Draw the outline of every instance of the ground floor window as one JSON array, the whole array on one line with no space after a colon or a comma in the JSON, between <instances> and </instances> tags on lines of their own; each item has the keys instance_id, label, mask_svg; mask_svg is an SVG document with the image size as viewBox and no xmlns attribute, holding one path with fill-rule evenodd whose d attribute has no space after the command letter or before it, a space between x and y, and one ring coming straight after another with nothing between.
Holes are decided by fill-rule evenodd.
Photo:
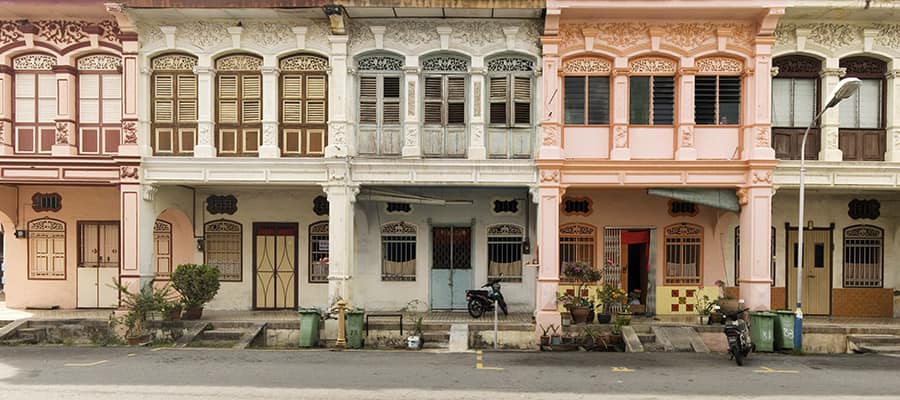
<instances>
[{"instance_id":1,"label":"ground floor window","mask_svg":"<svg viewBox=\"0 0 900 400\"><path fill-rule=\"evenodd\" d=\"M697 225L683 223L670 226L665 228L665 254L666 260L664 279L664 285L699 285L702 280L702 258L703 228Z\"/></svg>"},{"instance_id":2,"label":"ground floor window","mask_svg":"<svg viewBox=\"0 0 900 400\"><path fill-rule=\"evenodd\" d=\"M327 283L329 271L328 269L329 241L329 223L325 221L310 224L309 233L310 256L309 265L309 283Z\"/></svg>"},{"instance_id":3,"label":"ground floor window","mask_svg":"<svg viewBox=\"0 0 900 400\"><path fill-rule=\"evenodd\" d=\"M382 255L382 281L415 281L416 277L416 236L417 230L416 226L402 222L384 224L381 229Z\"/></svg>"},{"instance_id":4,"label":"ground floor window","mask_svg":"<svg viewBox=\"0 0 900 400\"><path fill-rule=\"evenodd\" d=\"M560 271L561 275L565 266L581 262L585 263L595 268L599 267L596 263L596 228L583 224L566 224L561 227L559 233L559 251Z\"/></svg>"},{"instance_id":5,"label":"ground floor window","mask_svg":"<svg viewBox=\"0 0 900 400\"><path fill-rule=\"evenodd\" d=\"M66 257L66 227L64 222L48 218L32 220L28 225L28 246L29 258L28 275L29 279L66 279L65 265Z\"/></svg>"},{"instance_id":6,"label":"ground floor window","mask_svg":"<svg viewBox=\"0 0 900 400\"><path fill-rule=\"evenodd\" d=\"M218 220L206 223L204 233L205 263L220 269L220 281L242 281L242 225L234 221Z\"/></svg>"},{"instance_id":7,"label":"ground floor window","mask_svg":"<svg viewBox=\"0 0 900 400\"><path fill-rule=\"evenodd\" d=\"M734 230L734 282L735 286L740 286L740 226L736 226ZM771 226L771 246L770 250L771 254L771 263L770 274L771 286L775 286L776 256L776 228Z\"/></svg>"},{"instance_id":8,"label":"ground floor window","mask_svg":"<svg viewBox=\"0 0 900 400\"><path fill-rule=\"evenodd\" d=\"M510 224L498 224L489 226L487 239L488 249L488 279L494 279L503 276L503 281L510 282L522 282L522 250L524 235L524 231L521 226Z\"/></svg>"},{"instance_id":9,"label":"ground floor window","mask_svg":"<svg viewBox=\"0 0 900 400\"><path fill-rule=\"evenodd\" d=\"M160 220L156 220L153 233L154 249L154 261L156 276L168 278L172 272L172 225L166 221Z\"/></svg>"},{"instance_id":10,"label":"ground floor window","mask_svg":"<svg viewBox=\"0 0 900 400\"><path fill-rule=\"evenodd\" d=\"M879 288L883 286L883 229L868 225L856 225L844 229L843 249L843 287Z\"/></svg>"}]
</instances>

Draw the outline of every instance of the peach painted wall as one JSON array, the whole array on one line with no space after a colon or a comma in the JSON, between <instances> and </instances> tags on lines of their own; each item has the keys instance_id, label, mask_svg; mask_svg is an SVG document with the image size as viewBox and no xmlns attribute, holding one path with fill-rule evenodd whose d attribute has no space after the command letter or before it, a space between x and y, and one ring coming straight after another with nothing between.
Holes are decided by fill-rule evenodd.
<instances>
[{"instance_id":1,"label":"peach painted wall","mask_svg":"<svg viewBox=\"0 0 900 400\"><path fill-rule=\"evenodd\" d=\"M631 150L631 155L633 159L670 159L674 158L674 129L670 127L661 128L647 127L631 127L629 131Z\"/></svg>"},{"instance_id":2,"label":"peach painted wall","mask_svg":"<svg viewBox=\"0 0 900 400\"><path fill-rule=\"evenodd\" d=\"M697 151L698 159L711 159L715 160L730 159L740 159L741 155L736 150L739 145L739 128L728 128L706 127L696 126L694 133L694 144Z\"/></svg>"},{"instance_id":3,"label":"peach painted wall","mask_svg":"<svg viewBox=\"0 0 900 400\"><path fill-rule=\"evenodd\" d=\"M119 192L117 187L19 186L19 206L22 213L20 220L20 229L26 229L28 221L41 218L51 218L63 221L66 225L66 280L27 280L28 253L27 240L14 238L10 229L3 223L4 230L6 277L6 296L7 306L13 308L22 308L30 306L58 306L62 308L76 308L77 251L78 221L119 221ZM48 193L59 193L62 197L62 209L57 212L35 212L31 207L31 197L35 192ZM9 203L11 197L4 195L2 204Z\"/></svg>"},{"instance_id":4,"label":"peach painted wall","mask_svg":"<svg viewBox=\"0 0 900 400\"><path fill-rule=\"evenodd\" d=\"M567 158L609 158L609 127L566 127L564 130L564 140Z\"/></svg>"},{"instance_id":5,"label":"peach painted wall","mask_svg":"<svg viewBox=\"0 0 900 400\"><path fill-rule=\"evenodd\" d=\"M163 211L157 218L172 224L172 267L173 273L177 265L191 263L202 263L202 254L197 251L190 219L179 210L174 208L170 208ZM159 277L157 281L169 281L168 277Z\"/></svg>"}]
</instances>

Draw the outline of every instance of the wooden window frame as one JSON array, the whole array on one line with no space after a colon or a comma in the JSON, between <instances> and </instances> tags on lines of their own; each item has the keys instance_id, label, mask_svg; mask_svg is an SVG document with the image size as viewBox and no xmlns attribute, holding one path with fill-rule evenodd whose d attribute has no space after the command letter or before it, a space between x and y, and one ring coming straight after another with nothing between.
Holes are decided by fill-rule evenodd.
<instances>
[{"instance_id":1,"label":"wooden window frame","mask_svg":"<svg viewBox=\"0 0 900 400\"><path fill-rule=\"evenodd\" d=\"M28 222L27 255L28 259L27 266L27 280L52 280L56 281L60 280L64 281L67 280L68 258L67 226L65 222L57 219L49 218L38 218ZM35 234L42 234L47 233L49 240L57 240L61 239L63 242L63 270L60 275L58 271L51 272L49 268L46 275L36 275L33 269L35 262L32 252L34 245L33 241L35 238ZM41 221L47 221L54 224L61 224L63 230L36 229L33 227ZM52 263L48 267L52 267ZM48 236L52 234L56 235Z\"/></svg>"},{"instance_id":2,"label":"wooden window frame","mask_svg":"<svg viewBox=\"0 0 900 400\"><path fill-rule=\"evenodd\" d=\"M154 268L155 278L161 280L169 280L174 269L174 263L173 246L172 242L174 233L172 224L163 220L157 219L154 224L153 238L154 244L154 251L153 255L154 261ZM161 235L167 235L166 244L168 250L169 266L168 271L162 271L161 273L159 260L161 257L157 251L159 238Z\"/></svg>"},{"instance_id":3,"label":"wooden window frame","mask_svg":"<svg viewBox=\"0 0 900 400\"><path fill-rule=\"evenodd\" d=\"M227 157L258 157L259 149L262 145L262 122L264 110L263 103L266 94L264 88L261 69L235 69L218 71L215 77L215 91L216 133L214 138L218 156ZM236 105L236 122L223 122L221 107L223 100L233 100ZM249 101L258 101L259 107L259 121L244 122L244 105ZM225 78L234 78L236 82L236 97L225 99L221 98L221 82ZM259 84L259 98L246 97L244 91L244 83L246 78L258 78ZM224 58L243 56L256 59L262 64L262 58L258 56L249 54L228 54L216 60L216 66ZM225 135L232 134L234 141L232 150L224 151ZM257 150L248 150L251 137L255 141Z\"/></svg>"},{"instance_id":4,"label":"wooden window frame","mask_svg":"<svg viewBox=\"0 0 900 400\"><path fill-rule=\"evenodd\" d=\"M718 73L709 73L705 74L698 74L695 78L706 77L715 77L715 103L714 120L718 122L711 124L703 124L696 120L696 94L697 86L695 81L695 122L697 126L704 127L738 127L742 125L744 108L743 99L744 101L744 83L743 78L740 74ZM738 78L738 82L740 86L738 109L738 121L734 123L721 123L721 116L720 109L721 105L720 94L720 81L722 77L733 77Z\"/></svg>"},{"instance_id":5,"label":"wooden window frame","mask_svg":"<svg viewBox=\"0 0 900 400\"><path fill-rule=\"evenodd\" d=\"M562 80L563 116L563 124L566 126L589 127L607 127L612 125L612 111L613 87L612 76L607 73L591 73L589 74L566 74L562 76ZM565 82L566 78L584 78L584 120L580 123L569 123L565 118ZM607 90L608 94L607 101L607 106L606 123L590 123L590 78L596 78L598 77L605 77L607 80Z\"/></svg>"},{"instance_id":6,"label":"wooden window frame","mask_svg":"<svg viewBox=\"0 0 900 400\"><path fill-rule=\"evenodd\" d=\"M150 141L154 156L192 156L197 142L197 119L182 121L179 117L179 106L182 101L193 101L195 105L194 115L197 116L199 111L199 90L197 77L192 70L184 69L153 69L151 76L150 91L151 101L150 105L151 113L151 128ZM156 121L157 108L156 104L158 99L165 99L156 96L156 84L158 76L170 76L172 80L172 122ZM183 97L179 94L180 78L189 76L194 82L195 93L194 97ZM171 151L160 151L159 146L159 135L165 131L170 135ZM196 65L196 57L180 54L164 54L154 58L154 60L169 56L191 57ZM192 146L189 150L183 146L185 137L189 137Z\"/></svg>"},{"instance_id":7,"label":"wooden window frame","mask_svg":"<svg viewBox=\"0 0 900 400\"><path fill-rule=\"evenodd\" d=\"M877 226L865 224L851 225L843 229L843 238L842 242L843 246L842 269L842 287L847 288L884 288L884 229ZM878 232L879 236L872 236L866 239L878 241L877 248L877 256L879 260L877 267L879 271L878 276L878 284L865 285L857 282L848 284L848 249L858 247L864 247L860 244L847 244L851 240L861 240L859 239L851 239L847 237L847 233L852 231L866 229Z\"/></svg>"},{"instance_id":8,"label":"wooden window frame","mask_svg":"<svg viewBox=\"0 0 900 400\"><path fill-rule=\"evenodd\" d=\"M492 246L509 247L515 249L517 244L519 250L518 255L518 265L514 268L518 269L518 275L505 275L501 278L503 282L519 283L523 281L524 261L522 250L525 233L524 229L521 225L504 223L502 224L493 224L488 226L486 231L487 235L486 244L487 242L487 267L488 279L500 278L498 273L492 273L492 266L495 265L490 258L491 250ZM516 253L507 253L514 255ZM518 241L513 241L518 238Z\"/></svg>"},{"instance_id":9,"label":"wooden window frame","mask_svg":"<svg viewBox=\"0 0 900 400\"><path fill-rule=\"evenodd\" d=\"M639 127L643 126L658 127L672 127L676 124L678 108L678 99L679 89L677 76L674 74L663 74L659 73L647 74L636 74L629 76L629 125ZM655 104L654 100L655 86L655 79L660 77L672 78L673 82L672 122L668 124L656 123L654 119L655 115ZM648 109L648 123L644 124L638 124L631 121L632 116L631 111L631 106L633 99L631 95L632 83L635 78L649 78Z\"/></svg>"},{"instance_id":10,"label":"wooden window frame","mask_svg":"<svg viewBox=\"0 0 900 400\"><path fill-rule=\"evenodd\" d=\"M839 65L847 70L845 77L854 77L866 81L878 81L879 85L880 104L878 105L879 119L877 128L848 127L840 126L839 120L839 147L842 152L844 161L884 161L884 153L886 152L888 111L887 106L888 101L887 94L887 63L877 58L868 56L853 56L840 59ZM871 156L866 156L865 145L866 138L874 138L877 147ZM867 70L859 70L855 68L854 62L866 62L871 63ZM859 125L859 109L857 105L856 125ZM855 99L860 100L860 96L856 94ZM850 151L851 148L856 149L855 153Z\"/></svg>"},{"instance_id":11,"label":"wooden window frame","mask_svg":"<svg viewBox=\"0 0 900 400\"><path fill-rule=\"evenodd\" d=\"M279 146L283 156L304 157L323 157L325 148L328 144L328 101L329 85L327 71L283 71L279 77L279 119L280 123ZM284 117L284 105L286 100L293 100L301 102L301 123L285 122ZM321 123L308 123L308 100L322 101L324 105L324 114L325 120ZM299 77L301 81L301 97L288 99L284 95L284 78ZM323 78L325 98L320 99L312 99L308 97L308 82L310 77ZM311 135L320 131L322 135L322 151L317 152L311 151L309 147ZM288 151L286 147L288 134L298 134L299 152Z\"/></svg>"},{"instance_id":12,"label":"wooden window frame","mask_svg":"<svg viewBox=\"0 0 900 400\"><path fill-rule=\"evenodd\" d=\"M104 70L79 70L77 75L76 90L77 119L78 145L79 154L102 155L114 155L118 154L118 144L123 143L122 114L124 102L124 93L121 86L125 80L120 68L118 71ZM86 76L91 76L95 75L98 77L98 97L96 98L98 105L98 122L85 123L81 117L82 100L95 100L93 99L85 99L81 90L81 80ZM109 76L112 75L119 76L119 98L109 98L104 97L104 76ZM115 122L105 122L104 107L104 103L108 101L116 101L117 99L120 103L119 121ZM85 128L89 129L93 128L97 130L98 138L96 152L86 152L83 147L85 142L83 138ZM107 131L118 131L118 143L116 143L116 151L106 152L107 144Z\"/></svg>"},{"instance_id":13,"label":"wooden window frame","mask_svg":"<svg viewBox=\"0 0 900 400\"><path fill-rule=\"evenodd\" d=\"M598 263L598 233L598 229L592 225L580 223L569 223L559 226L559 268L561 281L567 281L562 274L566 263L572 263L585 262L598 271L602 271L602 267ZM564 245L571 245L576 247L574 252L575 260L563 260L564 253L563 248ZM578 259L579 254L585 254L585 251L578 251L578 247L590 246L590 260Z\"/></svg>"},{"instance_id":14,"label":"wooden window frame","mask_svg":"<svg viewBox=\"0 0 900 400\"><path fill-rule=\"evenodd\" d=\"M664 242L665 246L663 256L664 269L663 270L663 285L668 286L698 286L703 284L704 268L704 230L702 226L696 224L684 223L679 223L665 227L664 232ZM697 249L697 274L689 276L684 274L684 259L686 245L693 245L696 243ZM669 275L669 256L670 246L676 246L679 250L679 260L681 275ZM679 228L684 228L695 229L700 232L696 234L684 233L679 233L674 230ZM690 243L684 240L696 240L698 241Z\"/></svg>"},{"instance_id":15,"label":"wooden window frame","mask_svg":"<svg viewBox=\"0 0 900 400\"><path fill-rule=\"evenodd\" d=\"M381 281L386 282L413 282L417 280L418 258L418 229L416 225L403 222L394 222L382 225L380 229L381 271ZM393 243L412 243L412 251L413 259L405 262L412 261L414 266L413 275L405 275L387 274L386 269L388 260L387 260L385 252L386 245Z\"/></svg>"},{"instance_id":16,"label":"wooden window frame","mask_svg":"<svg viewBox=\"0 0 900 400\"><path fill-rule=\"evenodd\" d=\"M220 220L209 221L204 224L204 263L215 267L220 270L220 276L219 280L223 282L243 282L243 235L244 233L242 224L236 221L224 219L218 219ZM211 233L215 234L219 232L209 230L209 227L218 223L222 223L231 224L237 227L237 232L227 232L238 237L238 273L239 277L225 277L220 268L209 261L209 249L211 241L209 237Z\"/></svg>"},{"instance_id":17,"label":"wooden window frame","mask_svg":"<svg viewBox=\"0 0 900 400\"><path fill-rule=\"evenodd\" d=\"M384 127L396 128L402 137L403 113L403 88L405 81L402 71L365 71L360 73L359 79L357 81L358 86L357 91L358 96L357 101L357 116L360 127L365 127L370 129L374 129L375 135L373 139L377 148L374 153L367 152L362 154L393 156L401 154L403 140L400 141L401 144L395 152L388 151L383 149L384 139ZM376 120L374 124L367 122L363 122L361 116L362 110L361 103L363 102L362 89L362 79L372 77L376 79L376 97L367 101L374 101L376 105ZM390 100L390 103L396 103L398 108L398 122L395 124L388 124L384 122L384 104L388 102L384 95L384 78L397 78L399 87L398 98Z\"/></svg>"},{"instance_id":18,"label":"wooden window frame","mask_svg":"<svg viewBox=\"0 0 900 400\"><path fill-rule=\"evenodd\" d=\"M11 95L11 107L12 113L11 117L12 127L11 135L15 154L45 155L49 156L52 150L52 146L55 142L56 129L55 120L51 122L40 122L40 102L41 98L40 93L40 75L47 75L54 76L57 74L50 69L45 70L41 69L13 69L13 80L10 85ZM34 108L34 120L29 122L19 122L16 113L16 107L19 98L26 98L17 95L16 84L17 77L25 75L34 75L34 94L33 98ZM33 147L32 151L21 151L18 131L19 133L20 128L32 129ZM53 130L53 139L45 149L42 145L42 130ZM30 53L16 56L13 60L17 58L28 56L49 56L55 58L55 56L43 53ZM55 87L53 101L58 104L59 95L58 87ZM54 78L54 86L57 86L56 80Z\"/></svg>"},{"instance_id":19,"label":"wooden window frame","mask_svg":"<svg viewBox=\"0 0 900 400\"><path fill-rule=\"evenodd\" d=\"M309 225L308 235L309 249L309 260L307 282L311 284L328 284L329 264L328 256L329 251L322 251L315 247L321 242L322 228L324 225L324 231L325 241L330 241L329 230L329 221L319 221ZM314 275L321 276L321 273L314 274L313 271L316 267L321 268L324 264L325 276L323 279L314 279ZM321 261L323 258L315 258L323 253L325 261Z\"/></svg>"},{"instance_id":20,"label":"wooden window frame","mask_svg":"<svg viewBox=\"0 0 900 400\"><path fill-rule=\"evenodd\" d=\"M774 83L776 79L815 79L815 110L819 110L821 103L821 76L822 62L815 58L797 53L773 58L773 65L779 69L778 73L772 80L772 104L777 94L774 89ZM776 158L786 160L799 160L802 137L807 126L778 126L773 123L772 130L772 146L776 153ZM819 121L816 121L810 131L807 141L805 159L810 160L817 160L820 149L820 134ZM793 84L792 84L791 115L794 120ZM789 148L785 151L780 151L782 142Z\"/></svg>"}]
</instances>

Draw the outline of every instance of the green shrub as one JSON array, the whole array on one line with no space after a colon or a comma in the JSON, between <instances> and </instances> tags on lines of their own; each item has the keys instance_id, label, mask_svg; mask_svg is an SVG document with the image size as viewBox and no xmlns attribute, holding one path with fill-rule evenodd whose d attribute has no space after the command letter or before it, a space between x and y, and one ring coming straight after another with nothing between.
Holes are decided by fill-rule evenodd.
<instances>
[{"instance_id":1,"label":"green shrub","mask_svg":"<svg viewBox=\"0 0 900 400\"><path fill-rule=\"evenodd\" d=\"M201 308L207 303L212 300L217 293L220 287L219 278L219 271L214 267L203 264L183 264L178 266L171 276L171 281L174 288L182 297L182 302L187 310Z\"/></svg>"}]
</instances>

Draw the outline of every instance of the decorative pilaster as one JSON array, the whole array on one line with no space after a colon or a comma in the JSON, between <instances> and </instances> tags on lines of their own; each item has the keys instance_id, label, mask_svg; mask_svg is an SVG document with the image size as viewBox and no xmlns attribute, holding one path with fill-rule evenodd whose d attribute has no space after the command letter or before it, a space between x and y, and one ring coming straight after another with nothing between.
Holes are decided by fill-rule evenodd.
<instances>
[{"instance_id":1,"label":"decorative pilaster","mask_svg":"<svg viewBox=\"0 0 900 400\"><path fill-rule=\"evenodd\" d=\"M742 146L745 151L745 157L754 160L768 160L775 159L775 151L771 144L771 84L772 80L771 73L771 50L775 38L765 37L767 38L756 38L755 47L756 56L752 70L748 70L745 79L752 88L750 99L751 115L752 121L748 121L746 129L744 133Z\"/></svg>"},{"instance_id":2,"label":"decorative pilaster","mask_svg":"<svg viewBox=\"0 0 900 400\"><path fill-rule=\"evenodd\" d=\"M404 85L401 89L402 94L405 98L405 110L401 110L403 115L404 125L402 152L402 158L421 158L421 148L419 140L419 131L418 106L417 95L419 82L418 75L419 77L418 58L415 56L408 56L406 62L407 67L404 68Z\"/></svg>"},{"instance_id":3,"label":"decorative pilaster","mask_svg":"<svg viewBox=\"0 0 900 400\"><path fill-rule=\"evenodd\" d=\"M329 304L333 304L337 299L342 298L348 301L352 301L352 290L349 284L355 271L354 258L355 251L354 246L354 213L356 195L359 191L358 187L349 182L349 171L344 164L334 164L329 166L328 176L329 180L323 187L329 203L329 257L328 294Z\"/></svg>"},{"instance_id":4,"label":"decorative pilaster","mask_svg":"<svg viewBox=\"0 0 900 400\"><path fill-rule=\"evenodd\" d=\"M611 126L612 128L610 133L613 137L610 158L613 160L630 160L630 148L628 142L628 111L626 102L616 101L611 116ZM611 87L614 93L628 93L629 87L629 73L630 69L627 64L627 59L623 57L618 57L615 61L616 65L612 72L611 81Z\"/></svg>"},{"instance_id":5,"label":"decorative pilaster","mask_svg":"<svg viewBox=\"0 0 900 400\"><path fill-rule=\"evenodd\" d=\"M886 135L887 145L886 149L885 160L891 162L900 162L900 69L895 69L887 72L886 106L887 114ZM895 59L892 65L900 65L900 60Z\"/></svg>"},{"instance_id":6,"label":"decorative pilaster","mask_svg":"<svg viewBox=\"0 0 900 400\"><path fill-rule=\"evenodd\" d=\"M217 155L214 138L215 126L214 120L215 110L215 104L213 100L215 95L215 71L211 65L208 57L200 58L200 63L194 68L194 72L197 76L198 96L198 120L197 143L194 149L194 156L198 158L211 158Z\"/></svg>"},{"instance_id":7,"label":"decorative pilaster","mask_svg":"<svg viewBox=\"0 0 900 400\"><path fill-rule=\"evenodd\" d=\"M540 117L542 129L540 147L538 154L538 160L558 160L564 158L561 135L562 115L561 84L560 72L561 62L558 52L561 39L556 36L546 36L541 38L543 45L543 71L542 78L544 99Z\"/></svg>"},{"instance_id":8,"label":"decorative pilaster","mask_svg":"<svg viewBox=\"0 0 900 400\"><path fill-rule=\"evenodd\" d=\"M77 142L77 135L75 123L77 94L76 89L77 85L75 68L71 66L55 66L52 71L56 73L57 89L57 115L55 119L56 128L55 141L51 149L52 156L67 156L76 155L78 151L75 145Z\"/></svg>"},{"instance_id":9,"label":"decorative pilaster","mask_svg":"<svg viewBox=\"0 0 900 400\"><path fill-rule=\"evenodd\" d=\"M153 256L153 228L156 217L152 202L155 191L153 187L146 187L139 182L139 167L135 165L121 166L120 183L120 231L121 245L120 282L131 290L136 290L151 282L154 277Z\"/></svg>"},{"instance_id":10,"label":"decorative pilaster","mask_svg":"<svg viewBox=\"0 0 900 400\"><path fill-rule=\"evenodd\" d=\"M770 274L771 266L771 202L772 193L771 184L772 170L751 172L751 185L740 190L739 197L741 203L740 226L740 296L745 302L745 306L753 310L768 310L770 306L771 278Z\"/></svg>"},{"instance_id":11,"label":"decorative pilaster","mask_svg":"<svg viewBox=\"0 0 900 400\"><path fill-rule=\"evenodd\" d=\"M820 151L818 159L822 161L843 161L842 152L839 148L839 107L834 107L825 111L820 120L821 134L821 140ZM846 74L846 69L838 67L838 59L826 59L826 66L820 73L822 84L822 90L820 94L821 104L826 104L828 96L839 81Z\"/></svg>"},{"instance_id":12,"label":"decorative pilaster","mask_svg":"<svg viewBox=\"0 0 900 400\"><path fill-rule=\"evenodd\" d=\"M486 72L483 66L483 58L479 57L473 57L470 72L471 91L473 102L473 108L472 117L469 126L470 131L468 153L468 158L480 160L486 159L485 135L484 98L484 89Z\"/></svg>"},{"instance_id":13,"label":"decorative pilaster","mask_svg":"<svg viewBox=\"0 0 900 400\"><path fill-rule=\"evenodd\" d=\"M331 64L331 70L329 76L329 117L328 144L325 150L325 158L347 157L350 153L347 135L348 129L347 108L349 104L346 95L351 78L349 72L347 58L348 36L344 35L329 35L328 39L332 47Z\"/></svg>"},{"instance_id":14,"label":"decorative pilaster","mask_svg":"<svg viewBox=\"0 0 900 400\"><path fill-rule=\"evenodd\" d=\"M7 66L0 66L0 156L4 155L13 154L12 141L13 132L11 123L12 119L11 109L12 103L12 69Z\"/></svg>"},{"instance_id":15,"label":"decorative pilaster","mask_svg":"<svg viewBox=\"0 0 900 400\"><path fill-rule=\"evenodd\" d=\"M138 69L138 55L139 45L137 33L129 32L118 35L122 42L123 53L122 66L122 141L119 146L118 152L119 156L131 156L138 157L141 153L138 141L138 81L140 77Z\"/></svg>"},{"instance_id":16,"label":"decorative pilaster","mask_svg":"<svg viewBox=\"0 0 900 400\"><path fill-rule=\"evenodd\" d=\"M279 158L281 154L278 144L278 133L279 129L278 116L279 105L277 102L277 96L267 95L263 96L262 123L262 143L259 149L259 158ZM276 67L263 67L261 71L262 77L263 93L268 94L275 93L279 93L279 87L278 83L279 71Z\"/></svg>"},{"instance_id":17,"label":"decorative pilaster","mask_svg":"<svg viewBox=\"0 0 900 400\"><path fill-rule=\"evenodd\" d=\"M678 160L697 160L697 151L694 145L694 132L695 122L694 107L695 77L698 69L692 65L681 68L679 82L677 86L680 90L678 102L679 105L675 123L677 139L676 141L677 149L674 157Z\"/></svg>"},{"instance_id":18,"label":"decorative pilaster","mask_svg":"<svg viewBox=\"0 0 900 400\"><path fill-rule=\"evenodd\" d=\"M541 327L548 327L552 324L560 327L561 319L557 304L557 296L559 281L559 208L561 196L559 184L561 173L558 169L543 169L539 170L538 209L538 230L540 265L538 273L536 308L536 333L539 334Z\"/></svg>"}]
</instances>

